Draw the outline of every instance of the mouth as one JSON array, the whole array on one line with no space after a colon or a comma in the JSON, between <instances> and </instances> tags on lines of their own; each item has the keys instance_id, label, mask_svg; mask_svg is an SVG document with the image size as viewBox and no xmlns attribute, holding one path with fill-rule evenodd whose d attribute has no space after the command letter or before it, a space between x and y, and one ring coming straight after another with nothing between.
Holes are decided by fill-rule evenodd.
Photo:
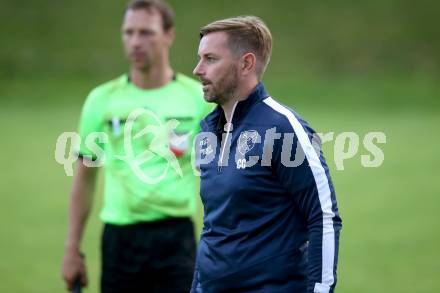
<instances>
[{"instance_id":1,"label":"mouth","mask_svg":"<svg viewBox=\"0 0 440 293\"><path fill-rule=\"evenodd\" d=\"M130 54L131 59L138 61L144 59L146 55L145 53L141 52L134 52Z\"/></svg>"},{"instance_id":2,"label":"mouth","mask_svg":"<svg viewBox=\"0 0 440 293\"><path fill-rule=\"evenodd\" d=\"M205 92L208 91L208 87L212 84L208 83L202 83L203 87L203 91Z\"/></svg>"},{"instance_id":3,"label":"mouth","mask_svg":"<svg viewBox=\"0 0 440 293\"><path fill-rule=\"evenodd\" d=\"M203 86L204 87L205 87L211 84L211 82L205 80L201 80L201 82Z\"/></svg>"}]
</instances>

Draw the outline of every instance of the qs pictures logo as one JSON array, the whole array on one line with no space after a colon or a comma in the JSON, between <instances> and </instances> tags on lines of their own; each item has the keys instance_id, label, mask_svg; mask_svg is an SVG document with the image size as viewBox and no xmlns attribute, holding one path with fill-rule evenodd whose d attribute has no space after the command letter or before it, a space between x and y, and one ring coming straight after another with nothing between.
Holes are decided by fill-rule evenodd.
<instances>
[{"instance_id":1,"label":"qs pictures logo","mask_svg":"<svg viewBox=\"0 0 440 293\"><path fill-rule=\"evenodd\" d=\"M148 184L155 184L161 181L166 175L171 166L179 176L183 176L180 166L175 154L170 150L168 136L163 134L173 130L178 126L179 122L174 119L170 120L163 124L158 116L149 110L142 108L138 108L131 112L124 127L124 146L125 156L116 156L116 158L124 161L129 165L131 169L139 179ZM141 167L157 156L167 161L166 166L161 173L155 176L148 175ZM134 149L133 142L140 139L146 140L147 135L151 137L144 149L140 154L136 154ZM146 121L152 121L136 134L134 126L137 120ZM187 140L187 137L179 137L178 140Z\"/></svg>"},{"instance_id":2,"label":"qs pictures logo","mask_svg":"<svg viewBox=\"0 0 440 293\"><path fill-rule=\"evenodd\" d=\"M123 146L120 155L114 155L114 158L124 161L138 178L145 183L150 184L154 184L159 183L164 178L171 167L180 177L184 177L182 171L176 156L182 156L189 147L188 143L191 132L183 134L176 134L175 130L179 124L179 120L173 119L169 120L165 123L153 112L144 108L137 108L130 113L125 123L123 135ZM80 135L74 132L65 132L58 137L55 152L55 158L57 162L63 165L68 176L73 176L73 165L80 155L81 138ZM88 135L82 143L88 149L95 155L84 155L83 163L89 167L99 167L103 166L106 160L106 154L102 146L110 142L109 136L104 132L95 132ZM146 165L153 160L165 160L166 164L161 164L162 171L153 175L147 173Z\"/></svg>"}]
</instances>

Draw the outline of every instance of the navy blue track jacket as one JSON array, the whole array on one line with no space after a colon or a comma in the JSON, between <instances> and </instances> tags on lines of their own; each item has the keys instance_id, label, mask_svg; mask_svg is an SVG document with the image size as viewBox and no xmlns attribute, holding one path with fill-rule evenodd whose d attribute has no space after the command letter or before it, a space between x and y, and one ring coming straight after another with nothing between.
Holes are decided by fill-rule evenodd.
<instances>
[{"instance_id":1,"label":"navy blue track jacket","mask_svg":"<svg viewBox=\"0 0 440 293\"><path fill-rule=\"evenodd\" d=\"M293 111L268 96L264 86L260 83L246 100L236 103L232 112L232 123L226 123L222 108L218 107L201 122L202 131L196 141L196 160L201 172L201 196L204 207L204 224L199 245L192 289L192 293L266 292L270 293L333 292L336 281L336 268L338 252L339 233L342 224L339 216L334 189L322 152L314 147L315 131Z\"/></svg>"}]
</instances>

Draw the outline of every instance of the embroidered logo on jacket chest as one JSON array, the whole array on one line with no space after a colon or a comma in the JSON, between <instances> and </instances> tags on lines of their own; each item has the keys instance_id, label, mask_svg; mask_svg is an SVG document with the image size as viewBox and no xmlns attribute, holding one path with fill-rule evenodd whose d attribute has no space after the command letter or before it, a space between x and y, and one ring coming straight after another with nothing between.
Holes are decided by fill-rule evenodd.
<instances>
[{"instance_id":1,"label":"embroidered logo on jacket chest","mask_svg":"<svg viewBox=\"0 0 440 293\"><path fill-rule=\"evenodd\" d=\"M237 146L237 148L238 152L244 157L242 158L237 160L236 163L237 169L245 169L246 167L246 159L244 158L245 154L249 152L254 146L257 141L257 139L259 135L257 131L255 130L249 130L247 131L242 131L238 139Z\"/></svg>"}]
</instances>

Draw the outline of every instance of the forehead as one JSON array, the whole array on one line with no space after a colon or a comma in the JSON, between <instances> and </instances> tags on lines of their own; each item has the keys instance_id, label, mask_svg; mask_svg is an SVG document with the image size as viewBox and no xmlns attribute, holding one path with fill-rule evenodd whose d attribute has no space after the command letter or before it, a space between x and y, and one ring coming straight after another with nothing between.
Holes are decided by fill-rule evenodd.
<instances>
[{"instance_id":1,"label":"forehead","mask_svg":"<svg viewBox=\"0 0 440 293\"><path fill-rule=\"evenodd\" d=\"M214 33L209 33L201 38L199 46L199 55L214 54L221 54L219 55L231 53L227 44L228 38L227 34L224 32L212 32Z\"/></svg>"},{"instance_id":2,"label":"forehead","mask_svg":"<svg viewBox=\"0 0 440 293\"><path fill-rule=\"evenodd\" d=\"M150 28L158 28L162 27L162 18L159 12L155 9L148 9L150 10L142 9L138 9L134 10L130 9L125 13L123 21L123 28L131 27Z\"/></svg>"}]
</instances>

